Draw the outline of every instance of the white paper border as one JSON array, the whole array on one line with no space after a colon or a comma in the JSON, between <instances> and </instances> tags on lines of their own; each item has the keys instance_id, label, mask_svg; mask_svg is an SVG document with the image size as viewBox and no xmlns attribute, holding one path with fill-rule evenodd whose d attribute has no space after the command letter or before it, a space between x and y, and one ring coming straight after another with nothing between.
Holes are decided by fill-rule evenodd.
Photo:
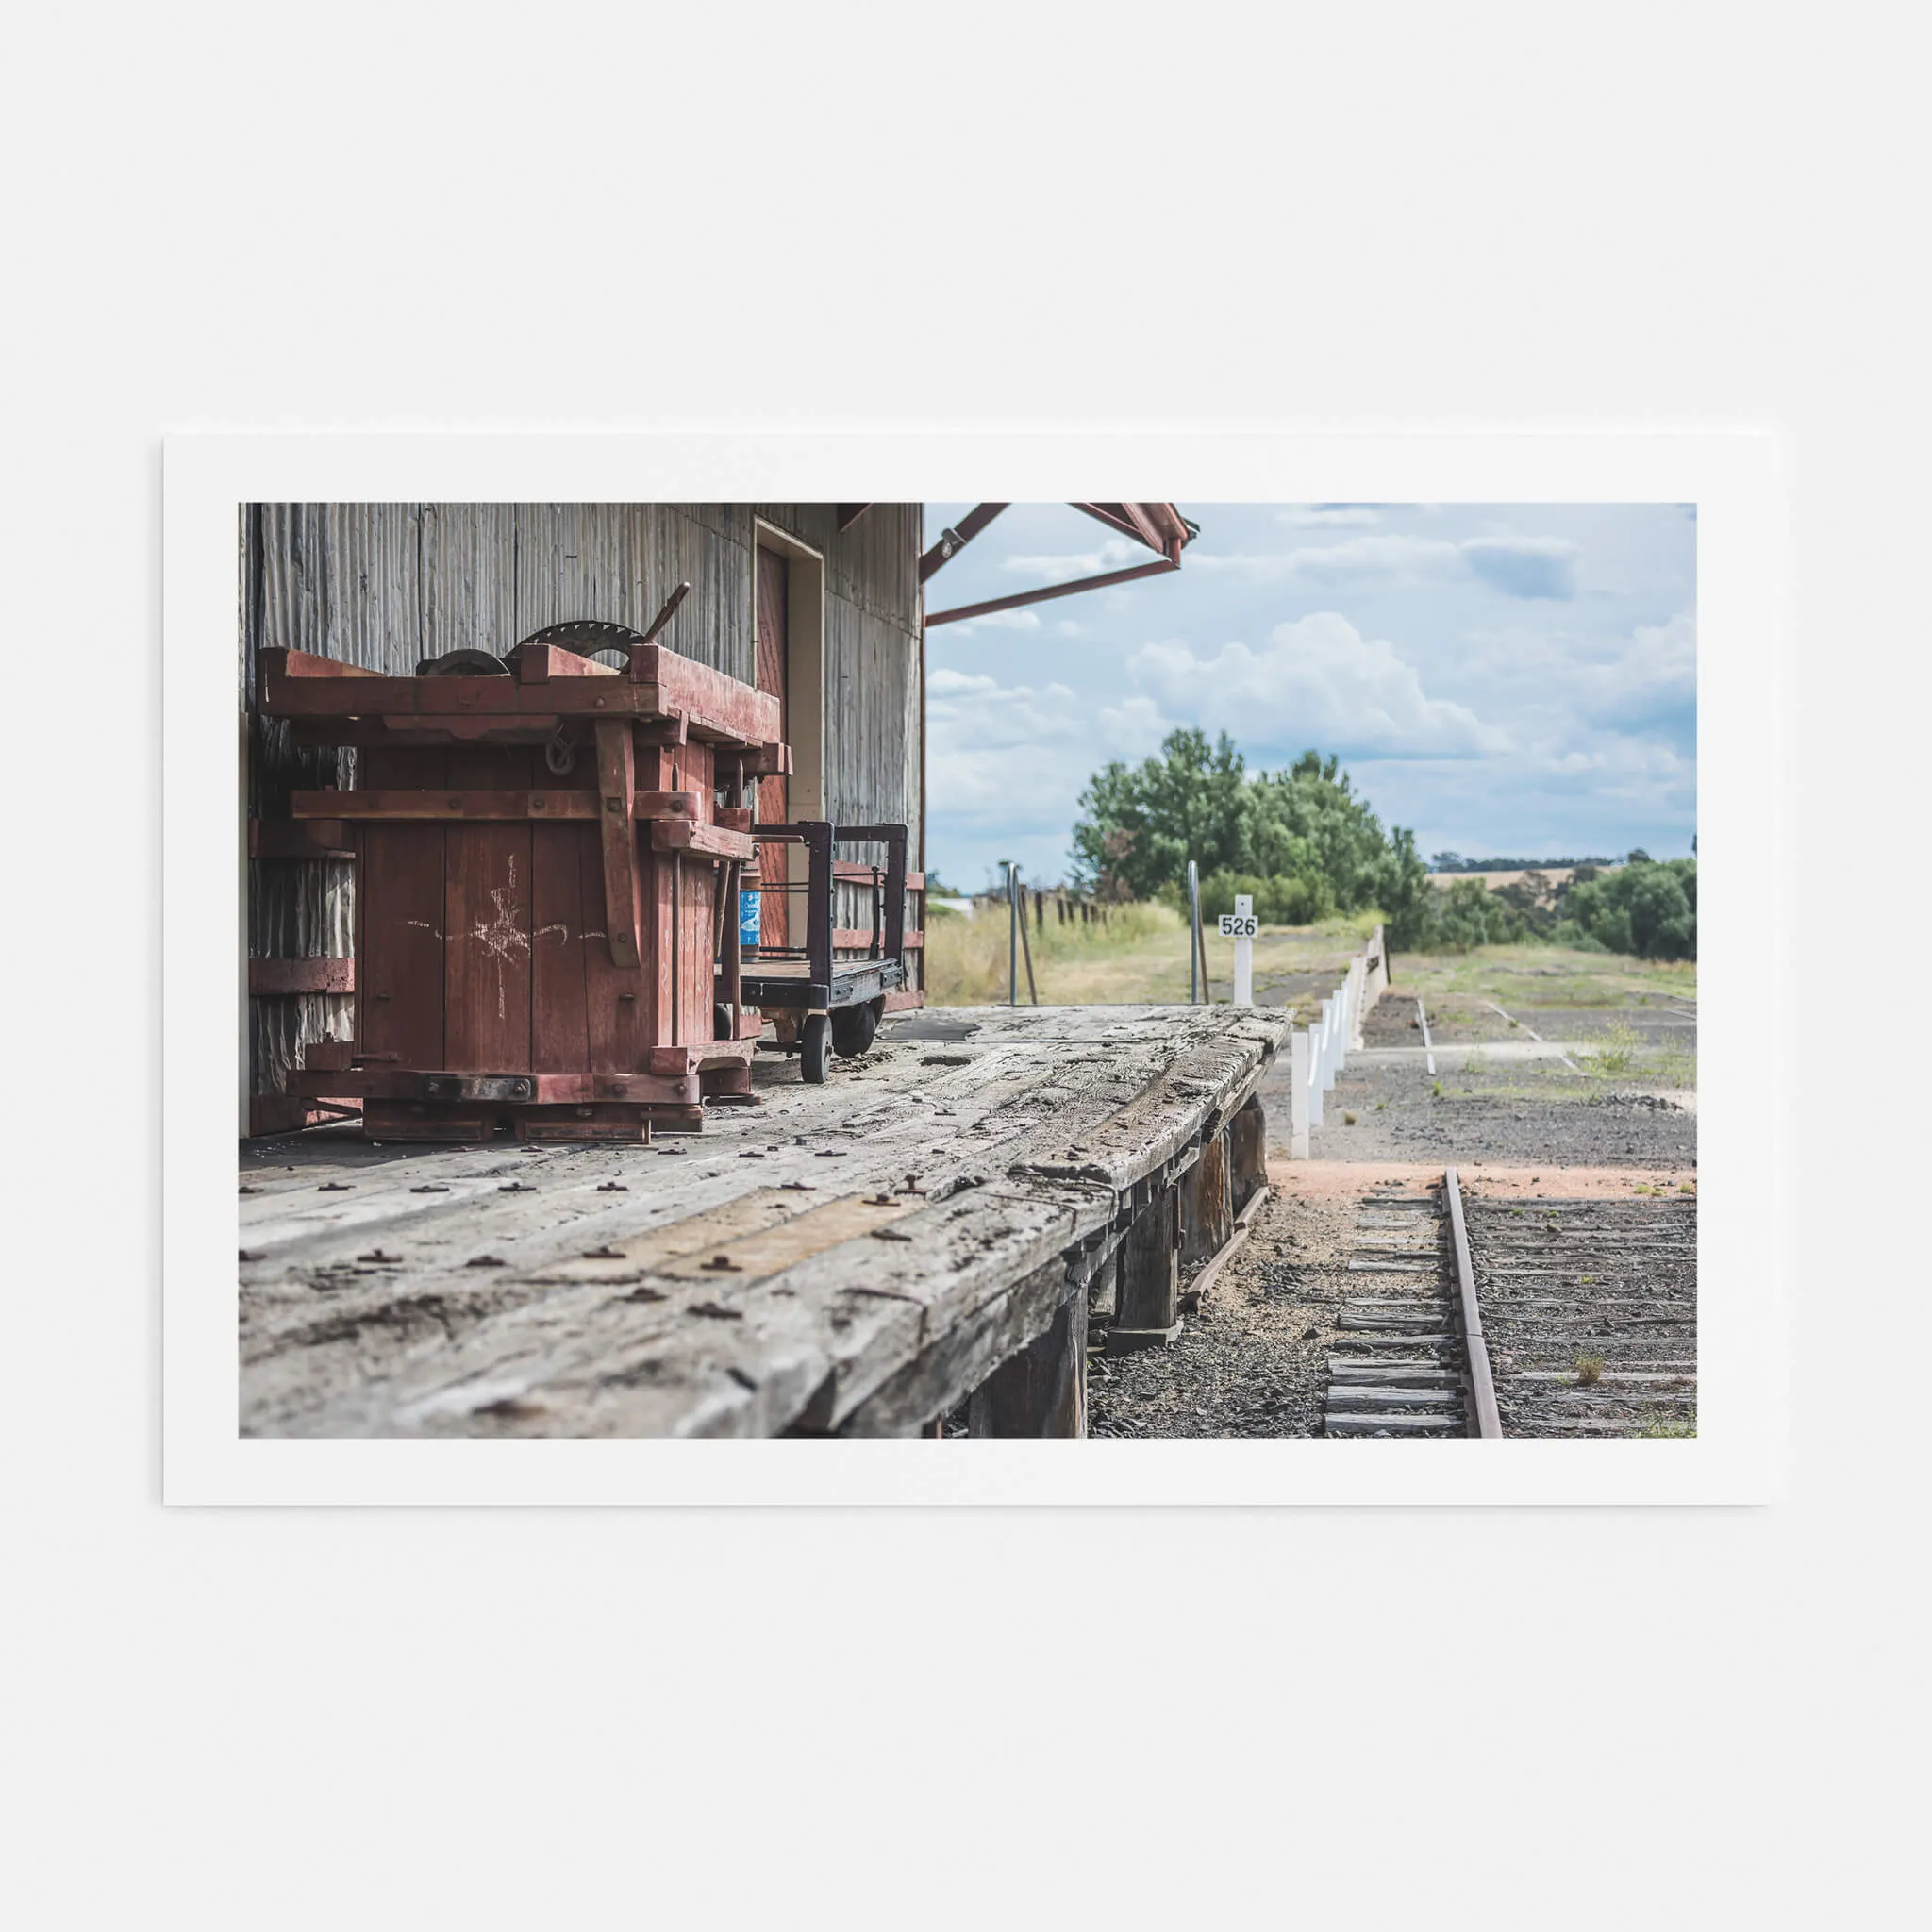
<instances>
[{"instance_id":1,"label":"white paper border","mask_svg":"<svg viewBox=\"0 0 1932 1932\"><path fill-rule=\"evenodd\" d=\"M1786 882L1790 846L1787 494L1780 443L1766 431L1528 431L691 433L183 433L166 441L163 489L163 1494L168 1503L1138 1504L1740 1503L1774 1500L1783 1484L1791 1197L1791 1019ZM1158 497L1176 502L1693 502L1698 506L1700 1435L1671 1441L248 1441L237 1434L236 1069L226 1046L240 1037L237 764L238 508L248 501L1059 501Z\"/></svg>"}]
</instances>

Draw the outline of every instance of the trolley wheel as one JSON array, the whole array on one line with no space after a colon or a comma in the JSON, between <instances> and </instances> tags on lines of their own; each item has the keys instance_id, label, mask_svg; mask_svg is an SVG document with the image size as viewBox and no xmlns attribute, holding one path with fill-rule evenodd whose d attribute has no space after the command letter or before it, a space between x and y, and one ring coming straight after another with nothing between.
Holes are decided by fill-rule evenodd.
<instances>
[{"instance_id":1,"label":"trolley wheel","mask_svg":"<svg viewBox=\"0 0 1932 1932\"><path fill-rule=\"evenodd\" d=\"M831 1027L826 1014L811 1014L804 1020L801 1034L801 1069L804 1081L813 1084L824 1083L830 1065Z\"/></svg>"},{"instance_id":2,"label":"trolley wheel","mask_svg":"<svg viewBox=\"0 0 1932 1932\"><path fill-rule=\"evenodd\" d=\"M841 1057L856 1057L868 1051L875 1036L879 1016L874 1006L868 1003L836 1009L831 1016L832 1046Z\"/></svg>"},{"instance_id":3,"label":"trolley wheel","mask_svg":"<svg viewBox=\"0 0 1932 1932\"><path fill-rule=\"evenodd\" d=\"M714 1025L713 1038L720 1041L730 1039L733 1033L732 1009L727 1003L719 1002L714 1004Z\"/></svg>"}]
</instances>

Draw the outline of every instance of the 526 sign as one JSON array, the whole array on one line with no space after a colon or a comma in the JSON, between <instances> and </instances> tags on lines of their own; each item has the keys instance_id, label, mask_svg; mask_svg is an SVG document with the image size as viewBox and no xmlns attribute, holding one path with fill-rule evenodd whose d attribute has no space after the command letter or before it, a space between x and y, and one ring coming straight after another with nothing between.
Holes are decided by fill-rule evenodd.
<instances>
[{"instance_id":1,"label":"526 sign","mask_svg":"<svg viewBox=\"0 0 1932 1932\"><path fill-rule=\"evenodd\" d=\"M1221 935L1224 937L1252 939L1257 933L1257 922L1253 915L1253 901L1250 895L1237 894L1235 900L1235 909L1232 914L1220 916L1218 924Z\"/></svg>"}]
</instances>

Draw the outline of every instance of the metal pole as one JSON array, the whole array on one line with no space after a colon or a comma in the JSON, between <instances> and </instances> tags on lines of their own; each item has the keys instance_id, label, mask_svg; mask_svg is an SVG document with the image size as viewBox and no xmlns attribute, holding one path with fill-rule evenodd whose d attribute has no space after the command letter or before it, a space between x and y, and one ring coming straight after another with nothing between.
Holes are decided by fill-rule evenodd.
<instances>
[{"instance_id":1,"label":"metal pole","mask_svg":"<svg viewBox=\"0 0 1932 1932\"><path fill-rule=\"evenodd\" d=\"M1000 860L1007 869L1007 1006L1013 1007L1020 1005L1020 902L1012 890L1015 871L1009 857Z\"/></svg>"},{"instance_id":2,"label":"metal pole","mask_svg":"<svg viewBox=\"0 0 1932 1932\"><path fill-rule=\"evenodd\" d=\"M1021 909L1017 928L1028 976L1029 995L1032 1006L1039 1006L1036 979L1030 955L1030 940L1027 930L1025 912L1026 891L1023 884L1017 887L1016 896ZM1016 870L1014 875L1017 881L1019 875Z\"/></svg>"},{"instance_id":3,"label":"metal pole","mask_svg":"<svg viewBox=\"0 0 1932 1932\"><path fill-rule=\"evenodd\" d=\"M1190 929L1191 1005L1199 1002L1200 916L1198 871L1196 862L1190 858L1187 869L1187 876L1190 906Z\"/></svg>"}]
</instances>

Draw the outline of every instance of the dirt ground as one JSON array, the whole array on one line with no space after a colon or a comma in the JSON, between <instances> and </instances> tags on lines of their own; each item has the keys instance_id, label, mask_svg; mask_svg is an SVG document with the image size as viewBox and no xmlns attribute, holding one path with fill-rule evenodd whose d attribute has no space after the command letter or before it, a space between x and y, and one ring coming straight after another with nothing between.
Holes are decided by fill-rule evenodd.
<instances>
[{"instance_id":1,"label":"dirt ground","mask_svg":"<svg viewBox=\"0 0 1932 1932\"><path fill-rule=\"evenodd\" d=\"M1343 1301L1363 1294L1365 1276L1348 1266L1357 1248L1357 1203L1379 1182L1407 1199L1424 1194L1453 1164L1469 1197L1521 1201L1681 1193L1696 1187L1695 993L1635 988L1606 1004L1600 984L1575 986L1597 1000L1510 1004L1469 989L1426 1002L1437 1072L1429 1074L1411 987L1396 987L1367 1018L1364 1049L1351 1055L1325 1101L1325 1124L1311 1133L1310 1160L1291 1160L1288 1066L1279 1063L1261 1091L1269 1121L1271 1198L1257 1216L1252 1235L1169 1348L1090 1360L1090 1431L1103 1436L1319 1436L1323 1431L1328 1353L1345 1341L1335 1321ZM1628 1064L1606 1074L1595 1057L1616 1049Z\"/></svg>"},{"instance_id":2,"label":"dirt ground","mask_svg":"<svg viewBox=\"0 0 1932 1932\"><path fill-rule=\"evenodd\" d=\"M1342 1302L1365 1291L1362 1274L1350 1273L1358 1201L1380 1183L1396 1198L1422 1198L1441 1179L1443 1162L1316 1159L1270 1162L1271 1198L1257 1217L1251 1240L1220 1275L1199 1311L1170 1347L1114 1357L1093 1355L1089 1365L1090 1434L1115 1437L1319 1437L1322 1432L1329 1353L1348 1340L1335 1322ZM1628 1198L1640 1188L1674 1192L1690 1177L1687 1168L1568 1167L1541 1164L1458 1167L1468 1199Z\"/></svg>"},{"instance_id":3,"label":"dirt ground","mask_svg":"<svg viewBox=\"0 0 1932 1932\"><path fill-rule=\"evenodd\" d=\"M1324 1124L1310 1132L1310 1156L1319 1160L1412 1160L1435 1157L1465 1167L1476 1161L1543 1162L1570 1166L1627 1163L1647 1168L1695 1172L1695 1009L1681 996L1615 1007L1505 1007L1472 993L1425 1008L1436 1069L1431 1074L1412 991L1399 987L1385 994L1364 1021L1364 1049L1351 1054L1324 1102ZM1262 1097L1269 1111L1271 1146L1287 1156L1289 1136L1287 1068L1277 1067ZM1602 1058L1621 1027L1625 1035L1616 1071L1605 1071Z\"/></svg>"}]
</instances>

